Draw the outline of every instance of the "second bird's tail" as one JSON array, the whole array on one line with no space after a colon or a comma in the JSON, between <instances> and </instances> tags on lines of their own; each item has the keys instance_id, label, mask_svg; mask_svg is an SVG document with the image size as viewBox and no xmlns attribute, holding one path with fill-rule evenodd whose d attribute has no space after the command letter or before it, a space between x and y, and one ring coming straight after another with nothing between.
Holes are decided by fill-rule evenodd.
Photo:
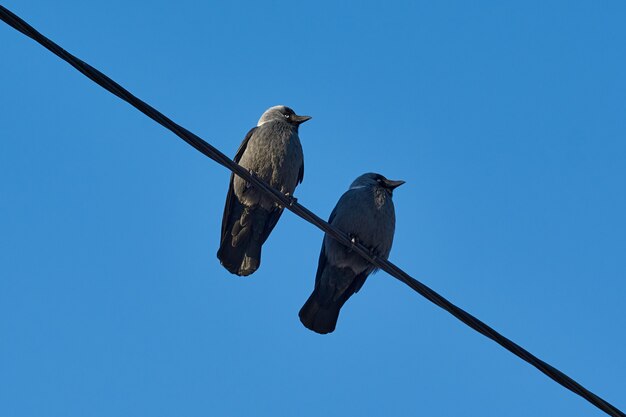
<instances>
[{"instance_id":1,"label":"second bird's tail","mask_svg":"<svg viewBox=\"0 0 626 417\"><path fill-rule=\"evenodd\" d=\"M326 305L322 305L319 300L318 293L314 290L309 298L299 312L299 316L300 320L304 326L313 331L322 334L332 333L335 329L338 318L341 305L335 303L331 303Z\"/></svg>"}]
</instances>

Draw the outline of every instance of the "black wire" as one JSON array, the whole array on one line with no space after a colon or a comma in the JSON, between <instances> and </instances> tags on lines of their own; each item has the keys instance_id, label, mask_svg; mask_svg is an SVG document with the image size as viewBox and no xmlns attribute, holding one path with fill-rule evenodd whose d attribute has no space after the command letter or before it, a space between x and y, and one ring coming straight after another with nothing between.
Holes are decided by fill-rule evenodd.
<instances>
[{"instance_id":1,"label":"black wire","mask_svg":"<svg viewBox=\"0 0 626 417\"><path fill-rule=\"evenodd\" d=\"M271 196L275 202L285 207L300 217L313 224L343 244L351 248L365 259L407 285L430 301L442 308L478 332L491 339L536 368L561 385L582 397L609 415L617 417L626 417L624 413L606 401L594 394L560 371L532 354L469 313L458 307L387 260L373 256L365 246L351 241L347 234L335 228L300 204L293 198L286 196L249 172L201 138L174 122L158 111L132 94L100 71L72 55L44 36L23 20L4 7L0 5L0 19L20 32L36 41L71 65L87 77L107 90L133 106L149 117L173 132L183 140L208 157L245 179Z\"/></svg>"}]
</instances>

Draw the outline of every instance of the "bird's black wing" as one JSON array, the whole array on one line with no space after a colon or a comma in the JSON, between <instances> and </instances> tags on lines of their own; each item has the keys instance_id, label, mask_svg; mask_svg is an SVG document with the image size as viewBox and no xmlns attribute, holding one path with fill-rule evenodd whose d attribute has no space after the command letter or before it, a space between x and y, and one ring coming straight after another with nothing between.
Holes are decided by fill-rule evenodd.
<instances>
[{"instance_id":1,"label":"bird's black wing","mask_svg":"<svg viewBox=\"0 0 626 417\"><path fill-rule=\"evenodd\" d=\"M253 134L257 129L257 127L254 127L247 133L244 139L240 145L233 160L238 163L240 160L246 148L249 141Z\"/></svg>"},{"instance_id":2,"label":"bird's black wing","mask_svg":"<svg viewBox=\"0 0 626 417\"><path fill-rule=\"evenodd\" d=\"M325 250L325 234L322 241L322 245L318 262L318 266L316 275L315 284L315 288L318 288L320 278L325 267L327 262ZM335 216L337 207L336 205L331 213L327 223L331 224Z\"/></svg>"},{"instance_id":3,"label":"bird's black wing","mask_svg":"<svg viewBox=\"0 0 626 417\"><path fill-rule=\"evenodd\" d=\"M229 221L233 208L233 204L235 204L236 196L235 198L233 187L234 174L231 174L229 186L226 199L222 222L221 235L222 242L227 231ZM246 148L249 141L257 127L254 127L248 132L239 147L234 158L234 162L239 163L240 160Z\"/></svg>"},{"instance_id":4,"label":"bird's black wing","mask_svg":"<svg viewBox=\"0 0 626 417\"><path fill-rule=\"evenodd\" d=\"M283 208L276 206L268 213L265 223L265 226L262 233L260 237L260 241L262 244L266 241L273 229L276 225L283 212Z\"/></svg>"},{"instance_id":5,"label":"bird's black wing","mask_svg":"<svg viewBox=\"0 0 626 417\"><path fill-rule=\"evenodd\" d=\"M298 174L298 184L302 183L304 175L304 159L303 161Z\"/></svg>"},{"instance_id":6,"label":"bird's black wing","mask_svg":"<svg viewBox=\"0 0 626 417\"><path fill-rule=\"evenodd\" d=\"M355 276L352 282L342 295L340 303L342 305L352 295L360 290L368 277L375 268L372 267ZM326 266L327 259L326 257L324 239L323 242L318 263L318 267L316 277L315 288L318 288L319 280ZM332 224L332 222L336 214L337 206L333 210L329 218L328 223Z\"/></svg>"},{"instance_id":7,"label":"bird's black wing","mask_svg":"<svg viewBox=\"0 0 626 417\"><path fill-rule=\"evenodd\" d=\"M371 269L367 269L367 270L356 276L352 284L350 289L346 292L349 293L348 298L353 294L356 293L361 289L367 278L372 271Z\"/></svg>"}]
</instances>

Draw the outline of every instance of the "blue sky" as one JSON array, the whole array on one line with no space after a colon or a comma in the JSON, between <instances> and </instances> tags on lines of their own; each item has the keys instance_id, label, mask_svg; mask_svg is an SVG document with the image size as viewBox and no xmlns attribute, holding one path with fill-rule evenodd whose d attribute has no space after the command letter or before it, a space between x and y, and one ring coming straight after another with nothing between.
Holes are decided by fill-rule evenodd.
<instances>
[{"instance_id":1,"label":"blue sky","mask_svg":"<svg viewBox=\"0 0 626 417\"><path fill-rule=\"evenodd\" d=\"M355 176L370 170L408 182L395 193L397 228L391 261L623 410L626 406L626 317L623 308L626 291L626 4L617 1L435 2L291 2L7 1L3 4L70 51L106 73L140 97L231 156L265 108L282 103L314 118L300 128L306 163L304 183L295 191L300 202L325 218ZM0 168L0 409L5 416L406 416L600 416L604 414L382 272L374 275L344 307L335 334L320 337L301 326L296 314L312 290L322 232L287 212L264 248L262 268L250 278L231 277L215 259L229 173L126 104L100 88L30 40L1 23Z\"/></svg>"}]
</instances>

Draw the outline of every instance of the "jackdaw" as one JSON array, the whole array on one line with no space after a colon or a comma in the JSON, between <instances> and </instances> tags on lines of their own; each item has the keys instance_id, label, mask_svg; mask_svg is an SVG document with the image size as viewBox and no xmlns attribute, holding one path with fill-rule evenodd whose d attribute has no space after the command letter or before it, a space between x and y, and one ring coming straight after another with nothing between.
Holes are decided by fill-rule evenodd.
<instances>
[{"instance_id":1,"label":"jackdaw","mask_svg":"<svg viewBox=\"0 0 626 417\"><path fill-rule=\"evenodd\" d=\"M370 249L372 254L386 259L390 253L395 229L395 213L392 197L393 190L405 182L386 179L381 174L367 173L358 177L341 197L330 216L329 223L348 234L354 241L358 241ZM376 268L349 248L326 235L323 240L313 292L300 311L298 316L305 327L318 333L325 334L334 331L340 310L346 301L361 288L367 278Z\"/></svg>"},{"instance_id":2,"label":"jackdaw","mask_svg":"<svg viewBox=\"0 0 626 417\"><path fill-rule=\"evenodd\" d=\"M312 117L296 115L289 107L280 105L272 107L265 111L254 128L247 133L233 160L284 194L292 195L298 183L302 183L304 172L303 152L298 134L298 126ZM283 212L283 207L278 206L272 199L240 177L232 174L226 199L222 223L220 247L216 255L224 267L233 274L247 276L257 270L260 264L261 248Z\"/></svg>"}]
</instances>

